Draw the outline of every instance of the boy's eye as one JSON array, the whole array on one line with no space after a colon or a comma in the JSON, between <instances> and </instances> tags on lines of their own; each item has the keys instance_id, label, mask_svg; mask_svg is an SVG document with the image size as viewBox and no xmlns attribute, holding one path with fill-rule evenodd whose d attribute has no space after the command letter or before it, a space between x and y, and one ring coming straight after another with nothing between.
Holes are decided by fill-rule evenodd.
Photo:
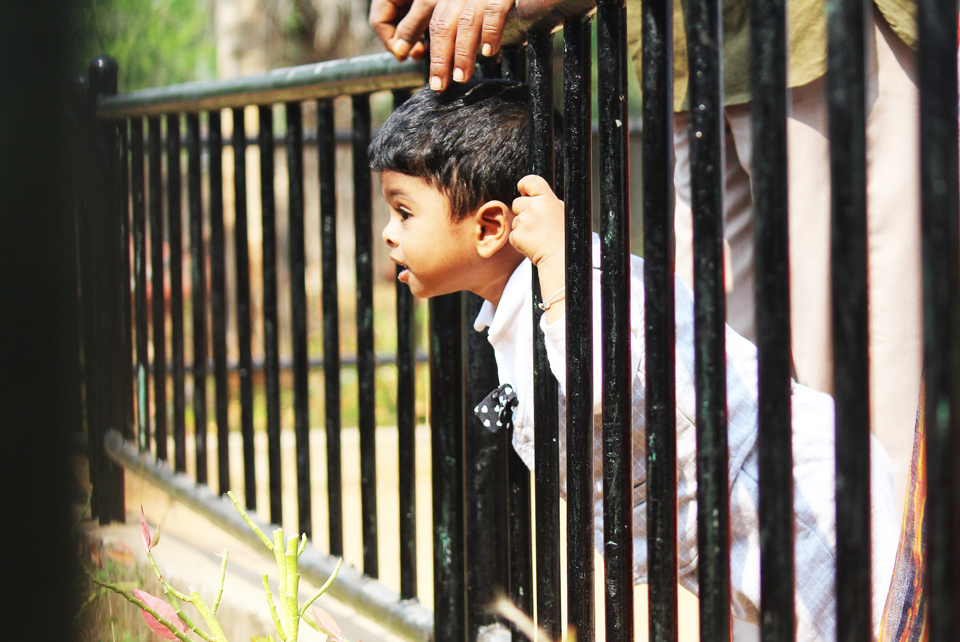
<instances>
[{"instance_id":1,"label":"boy's eye","mask_svg":"<svg viewBox=\"0 0 960 642\"><path fill-rule=\"evenodd\" d=\"M412 217L412 212L404 207L398 207L397 210L403 221L407 220L411 215Z\"/></svg>"}]
</instances>

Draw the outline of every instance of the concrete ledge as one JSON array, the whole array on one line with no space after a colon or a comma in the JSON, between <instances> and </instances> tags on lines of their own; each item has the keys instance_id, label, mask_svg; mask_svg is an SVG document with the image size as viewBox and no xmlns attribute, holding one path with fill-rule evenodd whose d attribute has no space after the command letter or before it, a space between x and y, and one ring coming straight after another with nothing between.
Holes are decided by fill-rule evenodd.
<instances>
[{"instance_id":1,"label":"concrete ledge","mask_svg":"<svg viewBox=\"0 0 960 642\"><path fill-rule=\"evenodd\" d=\"M176 474L147 453L139 453L116 433L111 431L106 437L106 448L109 456L127 469L127 511L134 510L142 502L150 524L164 523L164 539L154 552L159 564L163 545L169 530L176 529L174 535L198 549L218 550L224 548L221 542L232 541L229 567L234 566L235 548L248 551L251 556L261 559L255 578L256 591L266 613L260 577L266 572L274 580L277 574L272 555L246 525L227 498L214 495L208 488L196 484L186 475ZM361 617L380 628L381 632L371 639L388 639L397 635L415 642L433 642L433 615L416 600L401 601L398 594L364 575L356 568L344 565L337 579L321 600L334 599L352 611L354 618ZM337 560L322 554L308 546L301 558L302 583L316 587L323 583L334 569ZM137 516L132 526L134 551L143 548L138 536ZM148 501L138 502L138 496L144 500L143 488L152 487L154 496ZM208 532L217 533L217 538L212 541L201 535ZM215 557L214 582L219 571L219 558ZM267 534L277 527L258 524ZM177 509L177 519L171 519L170 510ZM184 516L183 510L194 514L194 520ZM151 506L163 506L159 515ZM196 586L198 580L189 580Z\"/></svg>"}]
</instances>

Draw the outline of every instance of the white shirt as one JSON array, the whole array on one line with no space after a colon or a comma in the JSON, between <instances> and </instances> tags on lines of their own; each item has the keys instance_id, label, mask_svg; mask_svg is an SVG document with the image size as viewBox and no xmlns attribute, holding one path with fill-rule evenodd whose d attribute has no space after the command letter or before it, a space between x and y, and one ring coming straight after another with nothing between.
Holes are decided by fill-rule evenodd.
<instances>
[{"instance_id":1,"label":"white shirt","mask_svg":"<svg viewBox=\"0 0 960 642\"><path fill-rule=\"evenodd\" d=\"M832 640L835 636L835 605L834 410L832 397L794 383L792 389L795 524L797 640ZM757 376L756 347L726 327L727 399L730 506L731 609L734 617L751 622L759 621L759 557L757 457ZM512 384L516 391L513 446L527 467L534 469L534 456L531 264L525 260L509 279L497 308L485 301L474 323L476 331L488 330L488 338L495 352L500 382ZM676 338L678 575L681 585L697 594L695 390L694 386L693 303L691 292L676 278ZM646 528L645 381L643 322L643 259L631 256L631 344L633 373L634 578L637 583L647 582ZM878 625L895 558L898 530L892 496L892 470L889 458L876 441L872 439L874 555L874 620ZM600 329L600 240L594 234L593 257L594 462L594 511L595 545L603 551ZM560 389L560 426L565 426L565 321L562 317L549 324L541 318L548 358ZM566 429L559 429L561 493L566 494Z\"/></svg>"}]
</instances>

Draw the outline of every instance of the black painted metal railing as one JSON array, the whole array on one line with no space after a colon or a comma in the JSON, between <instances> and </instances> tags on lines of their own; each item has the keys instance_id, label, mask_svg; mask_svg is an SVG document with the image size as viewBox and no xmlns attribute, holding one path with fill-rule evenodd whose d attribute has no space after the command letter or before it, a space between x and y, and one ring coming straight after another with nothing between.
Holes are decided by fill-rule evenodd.
<instances>
[{"instance_id":1,"label":"black painted metal railing","mask_svg":"<svg viewBox=\"0 0 960 642\"><path fill-rule=\"evenodd\" d=\"M344 554L340 374L354 362L359 384L362 573L379 576L377 497L371 177L365 155L371 132L370 92L392 91L395 106L423 81L424 66L380 55L287 69L242 79L189 84L116 96L116 66L101 58L92 65L82 141L91 152L80 222L87 407L95 510L103 521L123 519L121 455L102 449L108 427L181 473L187 469L186 386L192 376L196 484L207 484L207 359L212 356L219 492L230 485L229 431L240 429L245 503L256 509L255 429L266 428L268 520L282 520L281 433L290 428L296 437L297 527L312 534L310 438L310 371L320 366L308 342L305 238L304 140L316 141L319 170L328 554ZM499 592L532 614L535 595L538 624L555 640L562 630L559 430L567 431L567 618L582 641L594 640L593 350L602 354L605 638L633 640L632 384L630 368L630 235L625 2L597 2L602 345L592 346L591 26L593 2L574 0L538 22L511 21L501 67L483 71L530 82L533 118L533 172L544 176L565 199L567 220L566 335L582 338L567 345L567 424L557 425L557 390L540 336L534 345L535 483L510 447L510 435L482 430L468 410L498 382L491 348L470 326L481 302L472 295L448 295L429 302L430 417L432 454L434 603L431 620L408 608L418 593L414 451L416 427L414 302L405 286L396 285L399 489L400 593L372 597L373 612L412 639L478 640L505 623L486 609ZM926 371L929 430L930 640L953 639L960 588L957 546L960 430L960 264L958 253L956 6L921 0L919 16ZM762 639L793 640L795 626L786 147L786 0L752 1L754 192L756 223ZM863 3L838 0L830 3L830 98L837 432L837 585L840 639L870 639L870 594L867 333ZM693 0L686 6L689 50L695 266L695 355L701 639L729 640L731 625L722 238L723 186L720 2ZM671 642L678 632L673 214L673 5L665 0L643 2L642 167L649 602L649 640ZM356 249L356 360L340 355L335 97L351 99L353 220ZM262 362L254 363L246 149L258 147L262 244ZM292 422L282 418L278 246L286 240L289 266ZM278 235L273 105L284 104L288 204L285 240ZM563 154L554 151L553 30L563 22ZM180 148L185 145L191 296L184 300ZM222 147L233 147L232 213L224 210ZM244 107L259 105L259 136L247 141ZM233 274L227 278L225 218L233 219ZM237 363L228 363L227 315L234 314ZM256 418L254 372L262 372L265 411ZM315 100L316 132L304 132L303 104ZM220 114L231 110L232 138L224 143ZM183 320L192 312L190 365ZM236 386L240 414L230 416L231 384Z\"/></svg>"}]
</instances>

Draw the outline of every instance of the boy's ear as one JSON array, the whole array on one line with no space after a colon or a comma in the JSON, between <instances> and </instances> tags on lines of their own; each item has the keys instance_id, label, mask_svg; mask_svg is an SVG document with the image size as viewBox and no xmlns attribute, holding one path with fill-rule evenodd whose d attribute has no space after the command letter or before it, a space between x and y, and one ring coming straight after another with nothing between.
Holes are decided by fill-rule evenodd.
<instances>
[{"instance_id":1,"label":"boy's ear","mask_svg":"<svg viewBox=\"0 0 960 642\"><path fill-rule=\"evenodd\" d=\"M509 242L509 237L512 227L512 221L513 213L509 206L502 202L494 200L484 203L477 211L474 216L476 227L476 236L478 253L484 258L488 258Z\"/></svg>"}]
</instances>

